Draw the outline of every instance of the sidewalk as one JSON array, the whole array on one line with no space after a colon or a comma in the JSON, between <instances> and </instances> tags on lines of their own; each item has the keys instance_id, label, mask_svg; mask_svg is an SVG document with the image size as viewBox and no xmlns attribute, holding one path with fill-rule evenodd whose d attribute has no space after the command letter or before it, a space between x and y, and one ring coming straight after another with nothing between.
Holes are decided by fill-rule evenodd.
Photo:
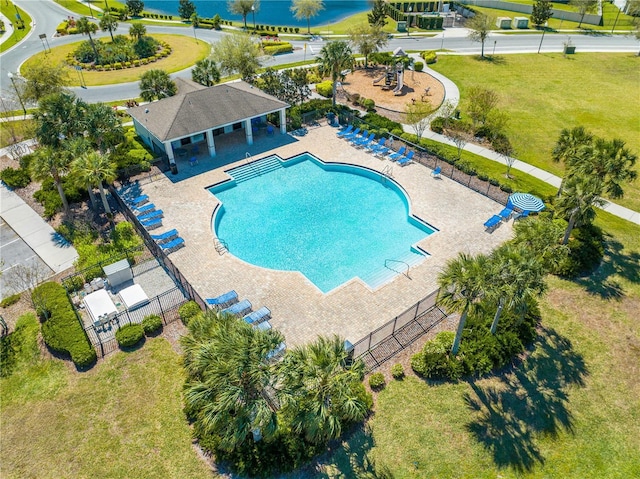
<instances>
[{"instance_id":1,"label":"sidewalk","mask_svg":"<svg viewBox=\"0 0 640 479\"><path fill-rule=\"evenodd\" d=\"M559 188L561 183L561 178L534 166L516 159L515 158L512 168L530 175L556 187ZM442 83L445 90L445 94L444 101L449 101L454 107L458 105L460 97L459 89L452 81L439 73L431 69L426 65L424 70ZM614 215L634 223L640 225L640 213L606 200L605 204L600 208ZM478 155L499 163L506 165L505 159L494 151L472 143L468 143L464 148L464 150ZM426 138L455 147L454 143L443 135L427 130L422 137ZM403 131L414 134L415 132L411 126L407 125L403 125ZM412 57L419 58L415 53Z\"/></svg>"}]
</instances>

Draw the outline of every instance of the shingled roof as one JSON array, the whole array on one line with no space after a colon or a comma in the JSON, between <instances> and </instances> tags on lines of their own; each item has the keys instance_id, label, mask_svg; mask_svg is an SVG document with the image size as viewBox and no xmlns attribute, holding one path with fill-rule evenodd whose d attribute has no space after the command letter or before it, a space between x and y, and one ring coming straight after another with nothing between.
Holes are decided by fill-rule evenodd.
<instances>
[{"instance_id":1,"label":"shingled roof","mask_svg":"<svg viewBox=\"0 0 640 479\"><path fill-rule=\"evenodd\" d=\"M190 91L144 105L128 109L127 112L159 140L166 141L191 135L210 129L219 127L280 110L291 106L243 81L216 85L206 88Z\"/></svg>"}]
</instances>

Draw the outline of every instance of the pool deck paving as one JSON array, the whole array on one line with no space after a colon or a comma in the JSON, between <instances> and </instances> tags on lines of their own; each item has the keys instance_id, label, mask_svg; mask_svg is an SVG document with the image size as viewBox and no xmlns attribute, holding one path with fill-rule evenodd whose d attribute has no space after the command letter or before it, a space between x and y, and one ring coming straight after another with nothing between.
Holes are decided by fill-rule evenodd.
<instances>
[{"instance_id":1,"label":"pool deck paving","mask_svg":"<svg viewBox=\"0 0 640 479\"><path fill-rule=\"evenodd\" d=\"M503 224L491 233L486 232L483 223L502 209L501 205L447 178L432 178L430 169L416 163L403 167L386 160L382 160L337 138L335 128L326 125L311 128L304 138L277 134L273 137L257 138L252 148L239 142L213 159L201 157L190 178L182 167L180 182L169 175L143 185L143 191L158 208L164 211L163 228L153 233L175 228L185 240L186 246L171 255L171 260L202 297L215 297L234 288L241 299L248 299L256 309L266 305L272 312L271 324L285 335L288 347L308 342L320 334L339 334L353 343L401 313L437 288L437 276L448 260L463 252L471 254L486 253L512 237L512 221ZM393 178L407 191L413 213L439 230L417 244L431 255L418 265L411 268L406 276L400 273L391 281L373 291L358 279L354 279L324 294L299 272L273 271L249 264L228 253L220 255L215 249L212 216L218 201L206 188L230 178L224 171L246 163L246 150L256 159L276 154L285 159L308 151L324 161L348 163L381 171L391 165ZM265 233L258 224L246 234L253 236L258 243Z\"/></svg>"}]
</instances>

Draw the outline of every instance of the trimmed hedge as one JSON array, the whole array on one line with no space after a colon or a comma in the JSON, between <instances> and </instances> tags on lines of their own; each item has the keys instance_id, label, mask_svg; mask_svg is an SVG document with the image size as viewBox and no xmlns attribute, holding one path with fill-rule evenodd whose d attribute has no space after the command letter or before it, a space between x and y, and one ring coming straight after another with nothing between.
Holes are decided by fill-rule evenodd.
<instances>
[{"instance_id":1,"label":"trimmed hedge","mask_svg":"<svg viewBox=\"0 0 640 479\"><path fill-rule=\"evenodd\" d=\"M186 303L179 307L178 312L180 318L185 325L188 325L189 321L194 317L202 313L202 311L199 306L195 301L190 301Z\"/></svg>"},{"instance_id":2,"label":"trimmed hedge","mask_svg":"<svg viewBox=\"0 0 640 479\"><path fill-rule=\"evenodd\" d=\"M0 303L0 307L5 308L10 306L16 303L20 300L21 296L20 292L15 294L11 295L4 298Z\"/></svg>"},{"instance_id":3,"label":"trimmed hedge","mask_svg":"<svg viewBox=\"0 0 640 479\"><path fill-rule=\"evenodd\" d=\"M381 390L385 385L385 380L384 376L381 372L377 372L372 374L369 378L369 386L370 386L372 390Z\"/></svg>"},{"instance_id":4,"label":"trimmed hedge","mask_svg":"<svg viewBox=\"0 0 640 479\"><path fill-rule=\"evenodd\" d=\"M121 348L130 348L135 346L145 337L143 326L139 324L129 324L122 327L116 331L115 336L118 343Z\"/></svg>"},{"instance_id":5,"label":"trimmed hedge","mask_svg":"<svg viewBox=\"0 0 640 479\"><path fill-rule=\"evenodd\" d=\"M402 364L399 364L399 363L392 366L391 371L392 377L397 380L401 380L404 378L405 374L404 368L403 368Z\"/></svg>"},{"instance_id":6,"label":"trimmed hedge","mask_svg":"<svg viewBox=\"0 0 640 479\"><path fill-rule=\"evenodd\" d=\"M328 98L332 97L333 93L333 82L329 80L319 83L316 84L316 92L320 95L326 98Z\"/></svg>"},{"instance_id":7,"label":"trimmed hedge","mask_svg":"<svg viewBox=\"0 0 640 479\"><path fill-rule=\"evenodd\" d=\"M273 41L263 41L262 46L264 53L270 55L275 55L279 54L290 53L293 51L293 47L291 43L287 42Z\"/></svg>"},{"instance_id":8,"label":"trimmed hedge","mask_svg":"<svg viewBox=\"0 0 640 479\"><path fill-rule=\"evenodd\" d=\"M430 50L426 51L424 51L420 53L420 55L424 60L426 64L431 64L436 63L437 59L437 55L436 51Z\"/></svg>"},{"instance_id":9,"label":"trimmed hedge","mask_svg":"<svg viewBox=\"0 0 640 479\"><path fill-rule=\"evenodd\" d=\"M161 317L157 315L148 315L143 319L142 323L142 327L144 331L145 335L149 336L159 331L163 327L163 323Z\"/></svg>"},{"instance_id":10,"label":"trimmed hedge","mask_svg":"<svg viewBox=\"0 0 640 479\"><path fill-rule=\"evenodd\" d=\"M414 70L417 72L422 72L424 68L424 66L423 62L415 62L414 65Z\"/></svg>"},{"instance_id":11,"label":"trimmed hedge","mask_svg":"<svg viewBox=\"0 0 640 479\"><path fill-rule=\"evenodd\" d=\"M45 319L42 325L42 335L47 346L58 353L70 355L72 361L80 368L85 368L93 364L97 360L97 355L75 313L64 288L60 284L53 282L46 282L36 288L32 295L38 308L38 314Z\"/></svg>"}]
</instances>

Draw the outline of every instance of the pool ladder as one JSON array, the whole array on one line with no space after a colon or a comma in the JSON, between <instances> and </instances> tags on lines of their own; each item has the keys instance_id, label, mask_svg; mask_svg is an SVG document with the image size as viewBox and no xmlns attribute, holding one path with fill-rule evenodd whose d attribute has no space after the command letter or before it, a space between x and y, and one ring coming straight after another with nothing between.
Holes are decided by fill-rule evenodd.
<instances>
[{"instance_id":1,"label":"pool ladder","mask_svg":"<svg viewBox=\"0 0 640 479\"><path fill-rule=\"evenodd\" d=\"M392 165L388 165L382 170L381 174L382 176L381 180L382 184L386 184L387 180L391 178L393 178L393 167Z\"/></svg>"},{"instance_id":2,"label":"pool ladder","mask_svg":"<svg viewBox=\"0 0 640 479\"><path fill-rule=\"evenodd\" d=\"M410 275L409 277L409 272L410 266L407 262L399 260L391 259L386 259L384 264L385 268L389 269L397 273L400 273L404 275L409 279L411 279ZM389 266L389 263L397 263L401 264L405 267L406 267L405 271L399 271Z\"/></svg>"},{"instance_id":3,"label":"pool ladder","mask_svg":"<svg viewBox=\"0 0 640 479\"><path fill-rule=\"evenodd\" d=\"M218 238L214 238L214 247L216 251L220 255L224 255L227 251L228 253L228 246L226 242L222 239Z\"/></svg>"}]
</instances>

